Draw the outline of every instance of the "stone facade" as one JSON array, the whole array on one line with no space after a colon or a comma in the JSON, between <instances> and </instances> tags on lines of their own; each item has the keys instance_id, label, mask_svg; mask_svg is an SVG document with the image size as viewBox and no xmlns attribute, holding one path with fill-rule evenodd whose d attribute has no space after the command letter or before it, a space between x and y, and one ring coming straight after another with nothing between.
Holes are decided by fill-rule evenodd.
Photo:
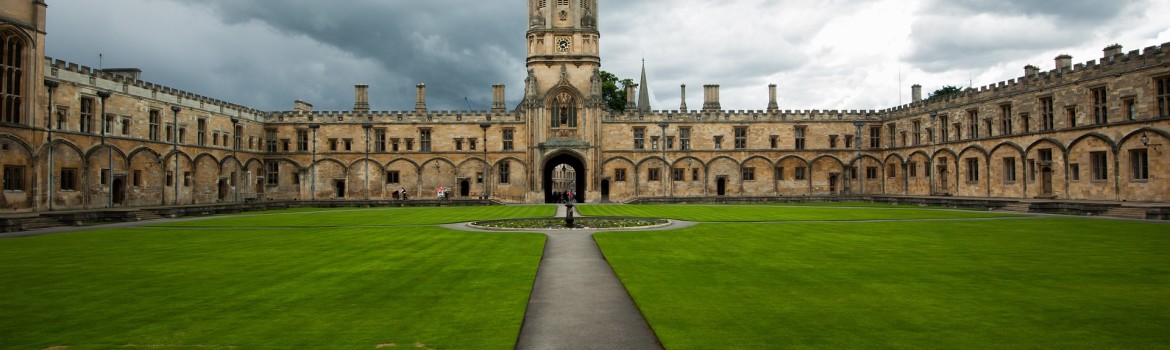
<instances>
[{"instance_id":1,"label":"stone facade","mask_svg":"<svg viewBox=\"0 0 1170 350\"><path fill-rule=\"evenodd\" d=\"M596 0L529 0L527 77L520 106L507 110L503 85L492 86L493 110L480 112L427 111L425 85L419 84L416 107L404 112L369 111L368 85L356 85L353 111L314 111L311 104L297 100L291 111L266 112L138 80L134 70L98 70L44 57L45 3L33 0L0 0L0 36L19 53L3 63L6 78L4 119L0 119L0 165L6 170L0 208L5 211L34 211L178 205L271 200L391 199L403 188L414 198L435 198L435 187L449 187L456 198L488 197L511 204L552 201L553 182L576 184L577 198L586 202L621 201L657 197L784 197L858 194L1170 202L1170 132L1170 43L1126 53L1117 45L1106 48L1104 57L1074 66L1067 56L1057 57L1054 70L1044 71L1030 65L1019 79L967 90L943 100L921 101L921 87L914 87L915 103L881 110L781 110L772 85L766 111L722 111L718 85L704 85L703 109L652 111L639 95L625 113L610 112L601 98ZM573 172L553 172L560 165L571 165Z\"/></svg>"}]
</instances>

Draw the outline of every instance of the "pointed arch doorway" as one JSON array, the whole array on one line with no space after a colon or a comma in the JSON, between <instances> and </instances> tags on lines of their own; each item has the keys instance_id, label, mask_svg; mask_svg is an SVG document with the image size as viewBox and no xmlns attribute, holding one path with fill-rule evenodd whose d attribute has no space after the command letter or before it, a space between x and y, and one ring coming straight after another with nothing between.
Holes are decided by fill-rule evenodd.
<instances>
[{"instance_id":1,"label":"pointed arch doorway","mask_svg":"<svg viewBox=\"0 0 1170 350\"><path fill-rule=\"evenodd\" d=\"M543 188L547 203L559 203L563 198L564 190L573 190L574 198L577 202L586 202L586 180L585 175L587 170L582 159L570 153L564 152L551 157L545 161L543 169Z\"/></svg>"}]
</instances>

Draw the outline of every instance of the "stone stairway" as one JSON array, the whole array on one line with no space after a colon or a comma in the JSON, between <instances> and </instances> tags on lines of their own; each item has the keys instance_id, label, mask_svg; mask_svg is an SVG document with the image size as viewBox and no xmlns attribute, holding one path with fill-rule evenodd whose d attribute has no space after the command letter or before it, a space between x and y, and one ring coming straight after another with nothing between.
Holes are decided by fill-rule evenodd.
<instances>
[{"instance_id":1,"label":"stone stairway","mask_svg":"<svg viewBox=\"0 0 1170 350\"><path fill-rule=\"evenodd\" d=\"M21 228L25 231L36 230L55 227L64 226L61 222L52 217L37 217L35 218L31 218L25 219L21 221Z\"/></svg>"},{"instance_id":2,"label":"stone stairway","mask_svg":"<svg viewBox=\"0 0 1170 350\"><path fill-rule=\"evenodd\" d=\"M1104 216L1135 219L1147 219L1147 208L1135 207L1128 207L1122 206L1118 207L1112 208L1105 213Z\"/></svg>"},{"instance_id":3,"label":"stone stairway","mask_svg":"<svg viewBox=\"0 0 1170 350\"><path fill-rule=\"evenodd\" d=\"M1017 202L1004 206L999 210L1006 211L1026 213L1031 212L1031 203L1021 202Z\"/></svg>"}]
</instances>

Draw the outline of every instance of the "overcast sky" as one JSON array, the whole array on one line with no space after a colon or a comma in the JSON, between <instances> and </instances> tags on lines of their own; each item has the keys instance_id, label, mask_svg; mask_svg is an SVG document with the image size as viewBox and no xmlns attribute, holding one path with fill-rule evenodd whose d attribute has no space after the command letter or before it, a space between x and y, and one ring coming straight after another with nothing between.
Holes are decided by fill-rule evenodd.
<instances>
[{"instance_id":1,"label":"overcast sky","mask_svg":"<svg viewBox=\"0 0 1170 350\"><path fill-rule=\"evenodd\" d=\"M1071 53L1077 63L1100 58L1103 47L1119 42L1129 51L1170 41L1170 26L1160 14L1170 13L1170 2L1159 0L717 0L599 0L603 69L637 81L642 57L646 60L653 109L678 109L680 84L688 84L688 107L702 107L702 84L720 84L724 109L765 109L768 83L779 84L781 109L882 109L910 101L910 84L921 83L926 93L944 85L981 86L1021 76L1026 63L1052 70L1054 56ZM295 99L309 101L318 110L351 110L354 83L370 84L371 108L377 110L413 110L415 83L424 82L428 85L428 104L431 109L466 109L465 96L478 111L490 108L490 85L506 83L509 105L513 108L523 92L526 1L419 0L49 0L47 55L92 67L102 67L141 67L144 80L263 110L290 110Z\"/></svg>"}]
</instances>

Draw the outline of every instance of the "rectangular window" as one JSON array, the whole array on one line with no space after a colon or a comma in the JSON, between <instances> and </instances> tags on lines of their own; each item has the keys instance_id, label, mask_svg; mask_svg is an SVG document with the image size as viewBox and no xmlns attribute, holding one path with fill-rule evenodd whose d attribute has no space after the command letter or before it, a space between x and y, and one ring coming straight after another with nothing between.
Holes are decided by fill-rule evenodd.
<instances>
[{"instance_id":1,"label":"rectangular window","mask_svg":"<svg viewBox=\"0 0 1170 350\"><path fill-rule=\"evenodd\" d=\"M669 149L673 150L674 148L674 137L672 136L668 136L666 139L666 148Z\"/></svg>"},{"instance_id":2,"label":"rectangular window","mask_svg":"<svg viewBox=\"0 0 1170 350\"><path fill-rule=\"evenodd\" d=\"M1041 111L1041 131L1048 131L1054 129L1054 106L1052 97L1043 97L1039 99Z\"/></svg>"},{"instance_id":3,"label":"rectangular window","mask_svg":"<svg viewBox=\"0 0 1170 350\"><path fill-rule=\"evenodd\" d=\"M309 151L309 130L297 130L297 152L305 152Z\"/></svg>"},{"instance_id":4,"label":"rectangular window","mask_svg":"<svg viewBox=\"0 0 1170 350\"><path fill-rule=\"evenodd\" d=\"M869 148L881 148L881 131L882 133L881 127L877 126L872 126L874 127L870 127L869 131ZM895 136L891 132L891 137ZM889 143L893 144L893 140Z\"/></svg>"},{"instance_id":5,"label":"rectangular window","mask_svg":"<svg viewBox=\"0 0 1170 350\"><path fill-rule=\"evenodd\" d=\"M166 173L165 186L170 187L174 186L174 173L171 171L167 171Z\"/></svg>"},{"instance_id":6,"label":"rectangular window","mask_svg":"<svg viewBox=\"0 0 1170 350\"><path fill-rule=\"evenodd\" d=\"M675 181L685 181L685 169L681 168L675 168L673 169L672 170L672 180Z\"/></svg>"},{"instance_id":7,"label":"rectangular window","mask_svg":"<svg viewBox=\"0 0 1170 350\"><path fill-rule=\"evenodd\" d=\"M915 119L912 124L914 134L913 137L913 145L917 146L921 144L922 134L922 128L921 121Z\"/></svg>"},{"instance_id":8,"label":"rectangular window","mask_svg":"<svg viewBox=\"0 0 1170 350\"><path fill-rule=\"evenodd\" d=\"M498 184L510 184L510 162L504 161L499 164L498 167L499 179Z\"/></svg>"},{"instance_id":9,"label":"rectangular window","mask_svg":"<svg viewBox=\"0 0 1170 350\"><path fill-rule=\"evenodd\" d=\"M626 169L622 168L623 169L615 169L614 172L614 181L617 182L623 182L627 181L626 178Z\"/></svg>"},{"instance_id":10,"label":"rectangular window","mask_svg":"<svg viewBox=\"0 0 1170 350\"><path fill-rule=\"evenodd\" d=\"M60 190L65 191L77 191L78 175L78 170L75 168L63 168L60 172Z\"/></svg>"},{"instance_id":11,"label":"rectangular window","mask_svg":"<svg viewBox=\"0 0 1170 350\"><path fill-rule=\"evenodd\" d=\"M887 178L896 178L897 176L897 165L895 164L890 164L887 169Z\"/></svg>"},{"instance_id":12,"label":"rectangular window","mask_svg":"<svg viewBox=\"0 0 1170 350\"><path fill-rule=\"evenodd\" d=\"M400 172L398 171L388 171L386 174L386 183L389 184L399 184L400 182Z\"/></svg>"},{"instance_id":13,"label":"rectangular window","mask_svg":"<svg viewBox=\"0 0 1170 350\"><path fill-rule=\"evenodd\" d=\"M285 152L290 152L291 150L291 140L289 139L281 139L282 150Z\"/></svg>"},{"instance_id":14,"label":"rectangular window","mask_svg":"<svg viewBox=\"0 0 1170 350\"><path fill-rule=\"evenodd\" d=\"M846 149L852 149L853 147L853 142L854 136L852 135L844 135L845 144L844 145Z\"/></svg>"},{"instance_id":15,"label":"rectangular window","mask_svg":"<svg viewBox=\"0 0 1170 350\"><path fill-rule=\"evenodd\" d=\"M93 133L95 109L94 102L95 100L91 97L82 97L80 104L80 132L85 133Z\"/></svg>"},{"instance_id":16,"label":"rectangular window","mask_svg":"<svg viewBox=\"0 0 1170 350\"><path fill-rule=\"evenodd\" d=\"M291 173L292 183L294 185L300 185L301 183L301 175L299 171L300 170L295 170ZM234 177L234 172L233 174L233 179Z\"/></svg>"},{"instance_id":17,"label":"rectangular window","mask_svg":"<svg viewBox=\"0 0 1170 350\"><path fill-rule=\"evenodd\" d=\"M482 172L477 172L476 175L476 183L479 184L483 184L484 178L484 173Z\"/></svg>"},{"instance_id":18,"label":"rectangular window","mask_svg":"<svg viewBox=\"0 0 1170 350\"><path fill-rule=\"evenodd\" d=\"M1040 149L1038 150L1039 158L1041 162L1052 162L1053 156L1052 149L1044 148L1046 149Z\"/></svg>"},{"instance_id":19,"label":"rectangular window","mask_svg":"<svg viewBox=\"0 0 1170 350\"><path fill-rule=\"evenodd\" d=\"M977 158L966 158L967 172L967 182L975 182L979 181L979 164Z\"/></svg>"},{"instance_id":20,"label":"rectangular window","mask_svg":"<svg viewBox=\"0 0 1170 350\"><path fill-rule=\"evenodd\" d=\"M970 139L976 139L980 137L979 123L978 114L978 110L968 110L968 134Z\"/></svg>"},{"instance_id":21,"label":"rectangular window","mask_svg":"<svg viewBox=\"0 0 1170 350\"><path fill-rule=\"evenodd\" d=\"M395 138L391 138L390 141L391 148L391 152L395 152L395 153L399 151L399 139Z\"/></svg>"},{"instance_id":22,"label":"rectangular window","mask_svg":"<svg viewBox=\"0 0 1170 350\"><path fill-rule=\"evenodd\" d=\"M838 144L837 139L838 141L838 135L829 135L829 141L830 149L836 149Z\"/></svg>"},{"instance_id":23,"label":"rectangular window","mask_svg":"<svg viewBox=\"0 0 1170 350\"><path fill-rule=\"evenodd\" d=\"M1131 168L1132 180L1149 180L1149 170L1148 149L1135 149L1130 151Z\"/></svg>"},{"instance_id":24,"label":"rectangular window","mask_svg":"<svg viewBox=\"0 0 1170 350\"><path fill-rule=\"evenodd\" d=\"M1012 117L1013 117L1011 104L1004 104L1000 106L1000 131L1002 135L1013 135L1013 126Z\"/></svg>"},{"instance_id":25,"label":"rectangular window","mask_svg":"<svg viewBox=\"0 0 1170 350\"><path fill-rule=\"evenodd\" d=\"M515 135L514 129L503 129L503 145L502 149L505 151L510 151L514 150L514 133Z\"/></svg>"},{"instance_id":26,"label":"rectangular window","mask_svg":"<svg viewBox=\"0 0 1170 350\"><path fill-rule=\"evenodd\" d=\"M699 169L697 168L692 168L691 171L692 177L692 181L699 181Z\"/></svg>"},{"instance_id":27,"label":"rectangular window","mask_svg":"<svg viewBox=\"0 0 1170 350\"><path fill-rule=\"evenodd\" d=\"M1156 95L1158 110L1158 117L1163 118L1170 118L1170 76L1164 76L1162 77L1155 78L1155 82L1157 89L1157 95Z\"/></svg>"},{"instance_id":28,"label":"rectangular window","mask_svg":"<svg viewBox=\"0 0 1170 350\"><path fill-rule=\"evenodd\" d=\"M121 135L129 136L131 133L131 119L128 117L122 117L121 119L120 117L121 125Z\"/></svg>"},{"instance_id":29,"label":"rectangular window","mask_svg":"<svg viewBox=\"0 0 1170 350\"><path fill-rule=\"evenodd\" d=\"M266 182L267 186L279 186L279 162L275 161L266 161Z\"/></svg>"},{"instance_id":30,"label":"rectangular window","mask_svg":"<svg viewBox=\"0 0 1170 350\"><path fill-rule=\"evenodd\" d=\"M432 152L432 144L431 140L432 132L430 129L419 129L419 148L420 152Z\"/></svg>"},{"instance_id":31,"label":"rectangular window","mask_svg":"<svg viewBox=\"0 0 1170 350\"><path fill-rule=\"evenodd\" d=\"M203 118L197 119L197 145L202 146L206 146L207 124L207 119Z\"/></svg>"},{"instance_id":32,"label":"rectangular window","mask_svg":"<svg viewBox=\"0 0 1170 350\"><path fill-rule=\"evenodd\" d=\"M743 167L742 176L742 180L745 181L755 181L755 168L748 167L744 168Z\"/></svg>"},{"instance_id":33,"label":"rectangular window","mask_svg":"<svg viewBox=\"0 0 1170 350\"><path fill-rule=\"evenodd\" d=\"M1077 112L1075 106L1066 107L1066 115L1068 119L1068 127L1073 128L1077 126Z\"/></svg>"},{"instance_id":34,"label":"rectangular window","mask_svg":"<svg viewBox=\"0 0 1170 350\"><path fill-rule=\"evenodd\" d=\"M191 187L192 181L192 173L190 172L184 172L183 177L184 187Z\"/></svg>"},{"instance_id":35,"label":"rectangular window","mask_svg":"<svg viewBox=\"0 0 1170 350\"><path fill-rule=\"evenodd\" d=\"M213 146L218 146L219 144L219 133L217 132L213 132L212 135L212 142Z\"/></svg>"},{"instance_id":36,"label":"rectangular window","mask_svg":"<svg viewBox=\"0 0 1170 350\"><path fill-rule=\"evenodd\" d=\"M648 176L647 174L648 181L655 182L660 181L660 169L656 168L649 168L648 171Z\"/></svg>"},{"instance_id":37,"label":"rectangular window","mask_svg":"<svg viewBox=\"0 0 1170 350\"><path fill-rule=\"evenodd\" d=\"M962 124L957 122L953 125L954 129L955 139L956 141L960 141L963 139L962 136Z\"/></svg>"},{"instance_id":38,"label":"rectangular window","mask_svg":"<svg viewBox=\"0 0 1170 350\"><path fill-rule=\"evenodd\" d=\"M1012 183L1016 182L1017 177L1016 168L1016 159L1013 157L1003 158L1003 177L1004 183Z\"/></svg>"},{"instance_id":39,"label":"rectangular window","mask_svg":"<svg viewBox=\"0 0 1170 350\"><path fill-rule=\"evenodd\" d=\"M345 149L345 151L347 151L348 152L353 150L353 140L351 139L344 139L343 141Z\"/></svg>"},{"instance_id":40,"label":"rectangular window","mask_svg":"<svg viewBox=\"0 0 1170 350\"><path fill-rule=\"evenodd\" d=\"M462 151L463 149L463 139L461 138L455 138L454 140L455 146L455 150L458 151Z\"/></svg>"},{"instance_id":41,"label":"rectangular window","mask_svg":"<svg viewBox=\"0 0 1170 350\"><path fill-rule=\"evenodd\" d=\"M1028 164L1028 182L1032 182L1036 181L1037 175L1037 170L1036 163L1034 159L1029 159L1027 160Z\"/></svg>"},{"instance_id":42,"label":"rectangular window","mask_svg":"<svg viewBox=\"0 0 1170 350\"><path fill-rule=\"evenodd\" d=\"M680 127L679 130L680 146L680 150L691 150L691 127Z\"/></svg>"},{"instance_id":43,"label":"rectangular window","mask_svg":"<svg viewBox=\"0 0 1170 350\"><path fill-rule=\"evenodd\" d=\"M68 107L58 105L56 108L56 130L65 130L67 126L69 111Z\"/></svg>"},{"instance_id":44,"label":"rectangular window","mask_svg":"<svg viewBox=\"0 0 1170 350\"><path fill-rule=\"evenodd\" d=\"M777 167L775 170L774 177L776 181L783 181L784 179L784 167Z\"/></svg>"},{"instance_id":45,"label":"rectangular window","mask_svg":"<svg viewBox=\"0 0 1170 350\"><path fill-rule=\"evenodd\" d=\"M237 150L242 148L242 142L243 126L238 125L234 127L233 142L232 148Z\"/></svg>"},{"instance_id":46,"label":"rectangular window","mask_svg":"<svg viewBox=\"0 0 1170 350\"><path fill-rule=\"evenodd\" d=\"M1106 87L1099 87L1091 90L1093 102L1092 106L1095 124L1102 125L1109 123L1107 114L1108 113L1107 102L1107 92Z\"/></svg>"},{"instance_id":47,"label":"rectangular window","mask_svg":"<svg viewBox=\"0 0 1170 350\"><path fill-rule=\"evenodd\" d=\"M888 125L887 129L888 133L888 147L896 147L896 139L897 131L896 124L892 123ZM902 135L903 145L905 145L905 133L903 130Z\"/></svg>"},{"instance_id":48,"label":"rectangular window","mask_svg":"<svg viewBox=\"0 0 1170 350\"><path fill-rule=\"evenodd\" d=\"M374 131L375 135L374 140L374 151L379 153L383 153L387 150L386 146L387 140L387 133L386 129L375 129Z\"/></svg>"},{"instance_id":49,"label":"rectangular window","mask_svg":"<svg viewBox=\"0 0 1170 350\"><path fill-rule=\"evenodd\" d=\"M794 148L797 150L801 150L805 149L806 127L802 126L799 126L794 128Z\"/></svg>"},{"instance_id":50,"label":"rectangular window","mask_svg":"<svg viewBox=\"0 0 1170 350\"><path fill-rule=\"evenodd\" d=\"M869 180L877 180L879 177L878 172L879 174L878 168L876 167L866 167L866 179Z\"/></svg>"},{"instance_id":51,"label":"rectangular window","mask_svg":"<svg viewBox=\"0 0 1170 350\"><path fill-rule=\"evenodd\" d=\"M134 187L141 187L142 171L140 170L134 170L132 173L132 179L131 183L132 183Z\"/></svg>"},{"instance_id":52,"label":"rectangular window","mask_svg":"<svg viewBox=\"0 0 1170 350\"><path fill-rule=\"evenodd\" d=\"M277 153L277 135L276 130L272 129L267 129L265 133L266 143L266 151L270 153Z\"/></svg>"},{"instance_id":53,"label":"rectangular window","mask_svg":"<svg viewBox=\"0 0 1170 350\"><path fill-rule=\"evenodd\" d=\"M771 135L769 139L770 141L770 148L773 149L777 149L779 144L777 135Z\"/></svg>"},{"instance_id":54,"label":"rectangular window","mask_svg":"<svg viewBox=\"0 0 1170 350\"><path fill-rule=\"evenodd\" d=\"M468 139L469 144L468 145L468 150L471 151L476 151L477 149L477 143L478 139L474 138L469 138L471 139Z\"/></svg>"},{"instance_id":55,"label":"rectangular window","mask_svg":"<svg viewBox=\"0 0 1170 350\"><path fill-rule=\"evenodd\" d=\"M714 148L714 149L718 150L722 149L722 143L723 137L721 136L716 136L713 138Z\"/></svg>"},{"instance_id":56,"label":"rectangular window","mask_svg":"<svg viewBox=\"0 0 1170 350\"><path fill-rule=\"evenodd\" d=\"M797 180L805 180L806 176L806 167L796 167L794 173L794 179Z\"/></svg>"},{"instance_id":57,"label":"rectangular window","mask_svg":"<svg viewBox=\"0 0 1170 350\"><path fill-rule=\"evenodd\" d=\"M149 139L152 141L160 141L160 130L161 120L160 111L156 109L151 109L149 112Z\"/></svg>"},{"instance_id":58,"label":"rectangular window","mask_svg":"<svg viewBox=\"0 0 1170 350\"><path fill-rule=\"evenodd\" d=\"M908 177L912 178L916 178L918 175L918 170L917 172L918 167L916 162L907 162Z\"/></svg>"},{"instance_id":59,"label":"rectangular window","mask_svg":"<svg viewBox=\"0 0 1170 350\"><path fill-rule=\"evenodd\" d=\"M640 127L635 127L633 131L634 138L633 142L633 146L635 150L641 150L645 149L645 129Z\"/></svg>"},{"instance_id":60,"label":"rectangular window","mask_svg":"<svg viewBox=\"0 0 1170 350\"><path fill-rule=\"evenodd\" d=\"M1030 114L1026 113L1021 113L1020 116L1020 120L1022 123L1023 128L1023 132L1026 133L1031 132L1030 123Z\"/></svg>"},{"instance_id":61,"label":"rectangular window","mask_svg":"<svg viewBox=\"0 0 1170 350\"><path fill-rule=\"evenodd\" d=\"M1126 116L1126 120L1131 121L1136 120L1136 104L1134 98L1124 99L1123 104L1124 112Z\"/></svg>"},{"instance_id":62,"label":"rectangular window","mask_svg":"<svg viewBox=\"0 0 1170 350\"><path fill-rule=\"evenodd\" d=\"M1080 181L1080 171L1079 164L1069 164L1069 169L1070 173L1071 181Z\"/></svg>"},{"instance_id":63,"label":"rectangular window","mask_svg":"<svg viewBox=\"0 0 1170 350\"><path fill-rule=\"evenodd\" d=\"M335 138L329 138L328 141L330 145L330 151L338 151L339 149L339 139Z\"/></svg>"},{"instance_id":64,"label":"rectangular window","mask_svg":"<svg viewBox=\"0 0 1170 350\"><path fill-rule=\"evenodd\" d=\"M102 186L106 186L109 182L109 176L110 170L108 169L100 169L99 174L99 182Z\"/></svg>"},{"instance_id":65,"label":"rectangular window","mask_svg":"<svg viewBox=\"0 0 1170 350\"><path fill-rule=\"evenodd\" d=\"M1090 156L1092 167L1092 172L1093 176L1092 180L1097 181L1103 181L1108 179L1108 163L1107 165L1108 158L1106 152L1090 152Z\"/></svg>"},{"instance_id":66,"label":"rectangular window","mask_svg":"<svg viewBox=\"0 0 1170 350\"><path fill-rule=\"evenodd\" d=\"M735 149L747 149L747 127L734 127L734 143Z\"/></svg>"},{"instance_id":67,"label":"rectangular window","mask_svg":"<svg viewBox=\"0 0 1170 350\"><path fill-rule=\"evenodd\" d=\"M408 151L413 151L414 146L414 142L413 138L406 138L405 141L405 150Z\"/></svg>"},{"instance_id":68,"label":"rectangular window","mask_svg":"<svg viewBox=\"0 0 1170 350\"><path fill-rule=\"evenodd\" d=\"M652 136L651 139L651 149L658 150L659 148L659 137L657 136Z\"/></svg>"}]
</instances>

